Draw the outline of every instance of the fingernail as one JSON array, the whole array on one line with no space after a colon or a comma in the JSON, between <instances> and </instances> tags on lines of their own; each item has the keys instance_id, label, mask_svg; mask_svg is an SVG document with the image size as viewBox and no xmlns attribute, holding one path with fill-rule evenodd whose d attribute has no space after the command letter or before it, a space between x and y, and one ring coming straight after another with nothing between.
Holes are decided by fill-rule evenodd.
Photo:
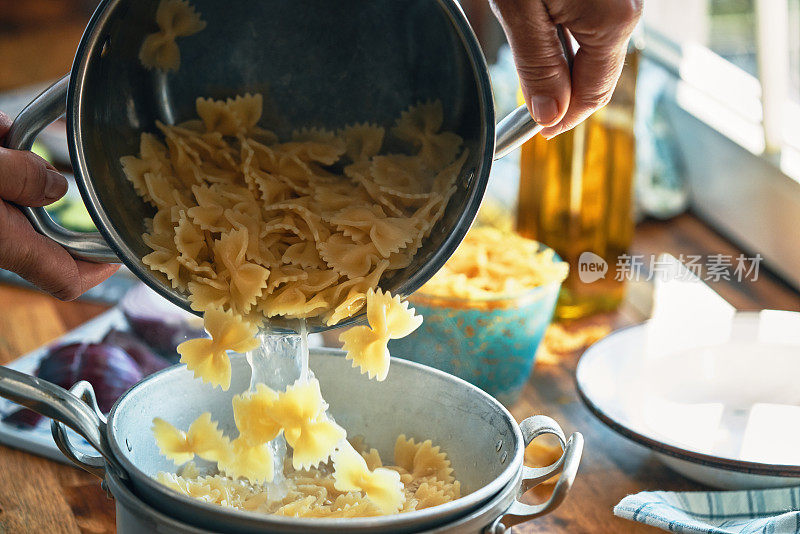
<instances>
[{"instance_id":1,"label":"fingernail","mask_svg":"<svg viewBox=\"0 0 800 534\"><path fill-rule=\"evenodd\" d=\"M551 127L547 128L544 128L540 133L541 136L547 140L549 140L557 136L561 133L560 129L557 127Z\"/></svg>"},{"instance_id":2,"label":"fingernail","mask_svg":"<svg viewBox=\"0 0 800 534\"><path fill-rule=\"evenodd\" d=\"M558 105L555 99L547 96L537 96L535 95L531 97L531 103L533 110L533 115L538 124L548 125L556 120L559 112Z\"/></svg>"},{"instance_id":3,"label":"fingernail","mask_svg":"<svg viewBox=\"0 0 800 534\"><path fill-rule=\"evenodd\" d=\"M47 169L46 174L46 180L44 192L46 200L54 200L62 197L66 192L68 185L65 177L56 171Z\"/></svg>"}]
</instances>

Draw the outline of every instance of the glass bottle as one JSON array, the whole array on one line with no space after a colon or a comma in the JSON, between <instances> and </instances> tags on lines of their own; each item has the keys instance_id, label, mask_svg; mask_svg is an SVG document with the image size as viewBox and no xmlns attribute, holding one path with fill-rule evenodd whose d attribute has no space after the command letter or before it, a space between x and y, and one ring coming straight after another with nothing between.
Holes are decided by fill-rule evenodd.
<instances>
[{"instance_id":1,"label":"glass bottle","mask_svg":"<svg viewBox=\"0 0 800 534\"><path fill-rule=\"evenodd\" d=\"M522 235L539 241L553 248L570 266L570 274L563 284L555 314L560 319L573 319L617 308L624 296L624 281L617 279L615 267L621 255L627 254L633 237L633 189L635 165L634 110L639 51L631 46L619 81L611 102L572 130L549 140L538 134L521 148L519 197L516 225Z\"/></svg>"}]
</instances>

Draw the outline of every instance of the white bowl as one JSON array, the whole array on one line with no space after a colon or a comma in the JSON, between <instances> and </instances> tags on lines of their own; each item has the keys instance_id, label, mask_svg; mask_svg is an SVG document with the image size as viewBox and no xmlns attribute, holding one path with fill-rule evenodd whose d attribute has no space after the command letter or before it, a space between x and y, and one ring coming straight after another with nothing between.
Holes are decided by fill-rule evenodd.
<instances>
[{"instance_id":1,"label":"white bowl","mask_svg":"<svg viewBox=\"0 0 800 534\"><path fill-rule=\"evenodd\" d=\"M664 344L673 345L663 331L655 332L652 324L646 323L620 330L593 345L584 354L577 368L577 385L582 399L598 418L620 434L653 450L666 465L689 478L711 486L729 489L744 489L800 485L800 313L768 310L737 313L716 342L698 339L696 345L686 332L675 331L675 350L665 349ZM661 345L654 348L654 339Z\"/></svg>"}]
</instances>

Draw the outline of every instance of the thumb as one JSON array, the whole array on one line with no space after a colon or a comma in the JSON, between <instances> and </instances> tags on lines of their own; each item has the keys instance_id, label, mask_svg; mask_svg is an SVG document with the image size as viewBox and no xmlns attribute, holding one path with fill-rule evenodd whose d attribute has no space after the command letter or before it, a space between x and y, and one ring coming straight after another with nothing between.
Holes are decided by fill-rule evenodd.
<instances>
[{"instance_id":1,"label":"thumb","mask_svg":"<svg viewBox=\"0 0 800 534\"><path fill-rule=\"evenodd\" d=\"M534 119L544 127L557 124L563 117L569 106L571 90L569 66L558 37L556 26L541 0L493 0L492 6L507 36L514 58L526 104Z\"/></svg>"}]
</instances>

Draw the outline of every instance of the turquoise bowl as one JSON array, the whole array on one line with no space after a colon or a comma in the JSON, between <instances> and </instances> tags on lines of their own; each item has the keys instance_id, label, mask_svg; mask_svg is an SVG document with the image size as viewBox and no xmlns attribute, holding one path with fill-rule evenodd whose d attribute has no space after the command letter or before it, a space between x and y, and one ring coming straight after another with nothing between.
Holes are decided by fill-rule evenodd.
<instances>
[{"instance_id":1,"label":"turquoise bowl","mask_svg":"<svg viewBox=\"0 0 800 534\"><path fill-rule=\"evenodd\" d=\"M411 304L424 318L422 325L413 333L405 338L390 341L389 348L392 355L434 367L459 377L477 386L507 405L513 404L517 399L532 370L537 349L552 318L561 284L560 280L511 297L475 300L433 296L418 292L409 298Z\"/></svg>"}]
</instances>

